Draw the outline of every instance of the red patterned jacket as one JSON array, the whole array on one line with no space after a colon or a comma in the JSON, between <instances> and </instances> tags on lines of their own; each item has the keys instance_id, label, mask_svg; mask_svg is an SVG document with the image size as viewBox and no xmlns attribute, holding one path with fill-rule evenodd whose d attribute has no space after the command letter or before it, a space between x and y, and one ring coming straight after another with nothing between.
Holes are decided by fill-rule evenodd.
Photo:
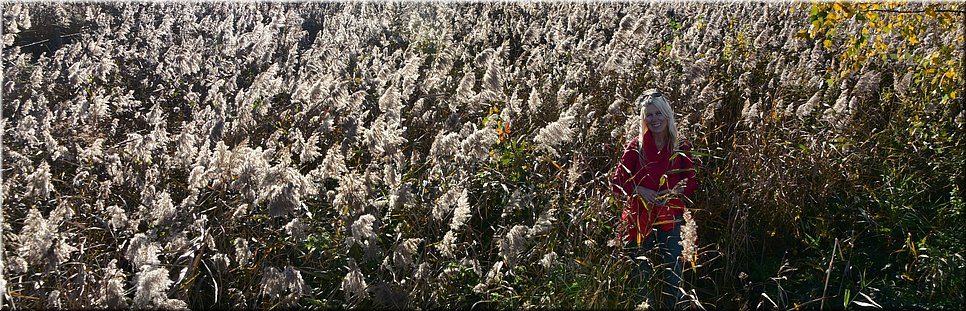
<instances>
[{"instance_id":1,"label":"red patterned jacket","mask_svg":"<svg viewBox=\"0 0 966 311\"><path fill-rule=\"evenodd\" d=\"M648 236L655 225L662 231L672 230L675 224L674 219L682 217L685 205L680 195L688 197L692 195L697 186L692 160L687 152L691 150L691 146L686 142L682 142L678 152L672 152L669 145L659 152L650 132L644 134L644 144L638 144L638 138L632 139L627 145L621 157L612 180L613 191L620 197L626 199L627 203L622 213L622 220L627 227L625 240L643 242ZM635 186L639 185L657 191L667 190L677 185L681 180L685 180L681 185L679 196L671 198L665 205L648 206L640 196L634 193ZM639 145L643 145L644 153L639 152Z\"/></svg>"}]
</instances>

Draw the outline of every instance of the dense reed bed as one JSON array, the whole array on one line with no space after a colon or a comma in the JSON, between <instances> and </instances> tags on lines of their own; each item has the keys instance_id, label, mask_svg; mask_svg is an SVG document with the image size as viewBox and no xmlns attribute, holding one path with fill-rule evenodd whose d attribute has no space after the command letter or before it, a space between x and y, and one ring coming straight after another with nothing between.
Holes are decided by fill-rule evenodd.
<instances>
[{"instance_id":1,"label":"dense reed bed","mask_svg":"<svg viewBox=\"0 0 966 311\"><path fill-rule=\"evenodd\" d=\"M362 3L3 3L1 286L3 308L319 308L342 307L440 308L632 308L638 306L626 280L634 265L616 240L621 204L607 184L624 142L638 131L640 118L629 103L644 89L660 88L675 107L683 136L693 144L700 186L688 215L686 290L694 308L958 308L964 304L963 168L964 10L962 3Z\"/></svg>"}]
</instances>

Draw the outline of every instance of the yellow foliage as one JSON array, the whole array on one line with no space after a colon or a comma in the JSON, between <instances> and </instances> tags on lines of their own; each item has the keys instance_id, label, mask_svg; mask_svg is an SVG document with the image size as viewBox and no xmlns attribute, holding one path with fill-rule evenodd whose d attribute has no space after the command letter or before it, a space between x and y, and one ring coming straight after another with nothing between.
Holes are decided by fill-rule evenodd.
<instances>
[{"instance_id":1,"label":"yellow foliage","mask_svg":"<svg viewBox=\"0 0 966 311\"><path fill-rule=\"evenodd\" d=\"M910 6L908 1L886 1L882 2L811 2L811 27L796 34L797 38L804 40L810 39L819 41L825 49L837 53L836 59L840 61L838 66L826 70L831 79L843 77L857 70L870 60L889 62L894 60L914 62L920 64L916 71L920 73L923 87L936 89L949 98L955 98L956 94L948 86L962 84L959 62L951 63L950 57L954 57L946 49L927 55L915 54L919 50L914 47L924 43L919 37L938 31L948 31L964 23L963 16L946 12L950 3L927 3L920 5ZM957 34L955 42L961 45L966 39L963 35ZM883 41L883 38L891 38L898 34L898 40Z\"/></svg>"},{"instance_id":2,"label":"yellow foliage","mask_svg":"<svg viewBox=\"0 0 966 311\"><path fill-rule=\"evenodd\" d=\"M880 41L876 41L874 44L874 49L876 52L880 52L883 53L888 51L888 46Z\"/></svg>"},{"instance_id":3,"label":"yellow foliage","mask_svg":"<svg viewBox=\"0 0 966 311\"><path fill-rule=\"evenodd\" d=\"M951 68L945 72L944 75L946 77L950 79L954 79L958 77L958 74L954 71L955 70Z\"/></svg>"},{"instance_id":4,"label":"yellow foliage","mask_svg":"<svg viewBox=\"0 0 966 311\"><path fill-rule=\"evenodd\" d=\"M865 15L865 17L871 21L879 21L878 16L879 15L875 12L867 12ZM876 8L875 8L873 9L878 9Z\"/></svg>"}]
</instances>

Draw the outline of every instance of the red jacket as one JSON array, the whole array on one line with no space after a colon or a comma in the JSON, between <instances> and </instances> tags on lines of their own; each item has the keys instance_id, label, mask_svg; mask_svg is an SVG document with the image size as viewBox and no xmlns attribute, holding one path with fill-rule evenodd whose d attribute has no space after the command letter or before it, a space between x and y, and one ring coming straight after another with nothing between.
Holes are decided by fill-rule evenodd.
<instances>
[{"instance_id":1,"label":"red jacket","mask_svg":"<svg viewBox=\"0 0 966 311\"><path fill-rule=\"evenodd\" d=\"M692 160L687 153L691 148L687 142L681 142L680 152L672 152L669 145L659 152L653 140L652 134L649 132L644 135L643 147L644 151L643 157L639 152L638 138L632 139L627 145L621 157L612 180L613 191L619 196L628 200L622 213L622 221L629 226L624 240L643 242L649 235L653 226L657 225L660 230L665 231L673 229L673 218L682 216L685 205L680 196L670 199L665 205L655 206L646 206L643 199L634 192L635 186L639 185L657 191L667 190L674 187L681 179L687 179L680 194L688 197L692 195L697 186ZM678 154L672 161L671 157L674 153ZM643 166L640 160L645 160Z\"/></svg>"}]
</instances>

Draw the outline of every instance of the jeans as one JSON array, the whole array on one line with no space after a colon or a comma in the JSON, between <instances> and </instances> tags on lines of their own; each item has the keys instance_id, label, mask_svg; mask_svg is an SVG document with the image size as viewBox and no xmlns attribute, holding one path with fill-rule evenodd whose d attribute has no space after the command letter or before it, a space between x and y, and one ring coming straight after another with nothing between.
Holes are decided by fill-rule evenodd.
<instances>
[{"instance_id":1,"label":"jeans","mask_svg":"<svg viewBox=\"0 0 966 311\"><path fill-rule=\"evenodd\" d=\"M684 307L678 305L683 299L683 292L680 288L683 265L681 256L683 249L681 243L681 227L684 223L678 223L670 231L662 231L655 228L641 247L637 247L636 243L631 241L628 248L638 267L633 279L639 289L640 300L647 298L652 306L661 309L674 309ZM651 298L648 282L651 278L655 268L663 270L662 286L657 286L663 298L664 306L655 306L658 301ZM655 256L655 250L660 256L661 261L660 266L655 267L650 258Z\"/></svg>"}]
</instances>

